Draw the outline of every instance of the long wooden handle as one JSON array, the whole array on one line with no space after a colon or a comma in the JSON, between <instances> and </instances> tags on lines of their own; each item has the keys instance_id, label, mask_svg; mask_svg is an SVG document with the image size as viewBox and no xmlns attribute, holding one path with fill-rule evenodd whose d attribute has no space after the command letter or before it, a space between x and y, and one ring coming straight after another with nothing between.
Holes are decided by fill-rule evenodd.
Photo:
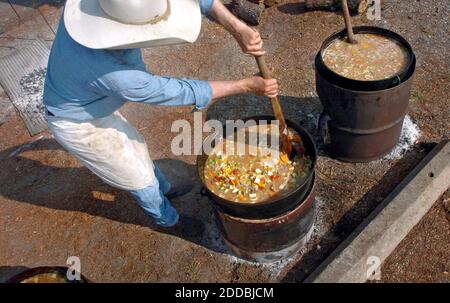
<instances>
[{"instance_id":1,"label":"long wooden handle","mask_svg":"<svg viewBox=\"0 0 450 303\"><path fill-rule=\"evenodd\" d=\"M262 56L257 56L256 58L255 56L258 67L261 74L264 79L269 79L271 78L271 74L269 69L265 61L265 58Z\"/></svg>"},{"instance_id":2,"label":"long wooden handle","mask_svg":"<svg viewBox=\"0 0 450 303\"><path fill-rule=\"evenodd\" d=\"M288 134L288 130L281 107L278 97L270 98L271 103L274 114L279 123L279 127L281 148L281 152L285 154L289 157L291 156L292 146ZM264 79L270 79L271 75L270 71L267 66L264 57L258 56L256 59L257 64L261 74Z\"/></svg>"},{"instance_id":3,"label":"long wooden handle","mask_svg":"<svg viewBox=\"0 0 450 303\"><path fill-rule=\"evenodd\" d=\"M347 0L342 0L342 9L346 26L347 30L347 34L348 40L350 43L356 44L358 42L357 41L354 36L353 30L351 22L351 19L348 6Z\"/></svg>"},{"instance_id":4,"label":"long wooden handle","mask_svg":"<svg viewBox=\"0 0 450 303\"><path fill-rule=\"evenodd\" d=\"M282 111L280 103L278 97L273 97L275 98L270 98L270 99L274 113L275 116L278 121L279 119L280 126L280 130L285 131L286 129L286 125L284 117ZM271 74L263 56L257 56L259 57L255 57L259 70L261 74L264 79L269 79L271 78Z\"/></svg>"}]
</instances>

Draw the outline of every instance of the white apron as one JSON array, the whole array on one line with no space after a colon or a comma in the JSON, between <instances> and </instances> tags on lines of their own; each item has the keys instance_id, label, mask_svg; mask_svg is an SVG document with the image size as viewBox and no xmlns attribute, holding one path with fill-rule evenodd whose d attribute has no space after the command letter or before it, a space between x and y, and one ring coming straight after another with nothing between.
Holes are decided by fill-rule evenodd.
<instances>
[{"instance_id":1,"label":"white apron","mask_svg":"<svg viewBox=\"0 0 450 303\"><path fill-rule=\"evenodd\" d=\"M80 161L90 170L104 181L112 186L126 190L133 190L142 189L152 184L155 179L152 162L149 156L147 146L142 135L117 111L107 117L86 121L81 121L51 116L46 116L50 128L57 142L63 146L66 150Z\"/></svg>"}]
</instances>

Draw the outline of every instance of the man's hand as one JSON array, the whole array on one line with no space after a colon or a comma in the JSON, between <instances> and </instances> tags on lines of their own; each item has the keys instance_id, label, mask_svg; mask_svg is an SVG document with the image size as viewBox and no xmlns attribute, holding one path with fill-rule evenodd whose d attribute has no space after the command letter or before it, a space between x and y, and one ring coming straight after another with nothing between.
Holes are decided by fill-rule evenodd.
<instances>
[{"instance_id":1,"label":"man's hand","mask_svg":"<svg viewBox=\"0 0 450 303\"><path fill-rule=\"evenodd\" d=\"M222 4L220 0L215 0L209 14L212 17L225 28L228 32L232 34L242 49L244 53L249 54L255 56L260 56L266 54L262 49L263 42L260 35L257 31L253 29L237 18Z\"/></svg>"},{"instance_id":2,"label":"man's hand","mask_svg":"<svg viewBox=\"0 0 450 303\"><path fill-rule=\"evenodd\" d=\"M276 79L268 79L266 80L261 77L257 76L251 77L240 80L234 81L209 81L212 91L212 99L215 100L224 97L238 94L247 93L253 93L262 96L266 96L270 98L277 96L278 92L278 85Z\"/></svg>"},{"instance_id":3,"label":"man's hand","mask_svg":"<svg viewBox=\"0 0 450 303\"><path fill-rule=\"evenodd\" d=\"M252 76L254 77L247 78L243 80L246 91L249 92L262 96L266 96L270 98L276 97L278 94L278 84L276 79L263 79L262 77L256 76Z\"/></svg>"},{"instance_id":4,"label":"man's hand","mask_svg":"<svg viewBox=\"0 0 450 303\"><path fill-rule=\"evenodd\" d=\"M238 19L222 4L220 0L215 0L209 14L212 17L226 29L237 41L241 47L244 53L257 57L266 54L262 49L263 43L259 33ZM246 79L235 81L208 81L212 89L212 99L215 100L222 97L244 93L253 93L262 96L266 96L270 98L278 96L278 85L276 79L264 79L258 76L254 76Z\"/></svg>"},{"instance_id":5,"label":"man's hand","mask_svg":"<svg viewBox=\"0 0 450 303\"><path fill-rule=\"evenodd\" d=\"M237 27L236 31L232 33L244 53L255 56L261 56L265 54L262 48L263 46L263 42L261 37L259 33L254 29L243 23Z\"/></svg>"}]
</instances>

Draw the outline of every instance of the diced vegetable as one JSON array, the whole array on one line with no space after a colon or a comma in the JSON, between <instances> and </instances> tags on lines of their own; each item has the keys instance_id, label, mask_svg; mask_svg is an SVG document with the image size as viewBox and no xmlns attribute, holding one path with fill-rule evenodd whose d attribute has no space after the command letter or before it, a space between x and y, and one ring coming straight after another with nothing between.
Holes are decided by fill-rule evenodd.
<instances>
[{"instance_id":1,"label":"diced vegetable","mask_svg":"<svg viewBox=\"0 0 450 303\"><path fill-rule=\"evenodd\" d=\"M221 197L231 201L246 203L257 203L267 199L288 190L294 189L298 183L302 182L306 178L311 167L311 161L305 153L296 157L291 161L285 154L281 154L279 158L274 158L271 153L267 153L262 156L258 152L258 156L250 155L226 155L217 154L215 149L207 159L204 174L207 187L213 192L217 194ZM219 144L218 151L221 148Z\"/></svg>"}]
</instances>

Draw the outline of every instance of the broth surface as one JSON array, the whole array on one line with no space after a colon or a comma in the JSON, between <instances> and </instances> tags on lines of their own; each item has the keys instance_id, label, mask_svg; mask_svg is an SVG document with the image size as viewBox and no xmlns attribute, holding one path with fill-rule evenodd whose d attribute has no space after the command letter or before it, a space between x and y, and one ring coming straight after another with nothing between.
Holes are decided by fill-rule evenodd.
<instances>
[{"instance_id":1,"label":"broth surface","mask_svg":"<svg viewBox=\"0 0 450 303\"><path fill-rule=\"evenodd\" d=\"M408 61L408 54L405 48L398 42L391 38L375 34L356 34L355 37L358 43L354 44L346 42L345 38L338 39L332 42L325 50L323 54L323 60L327 67L340 75L350 79L364 81L369 81L386 79L396 75L405 67Z\"/></svg>"},{"instance_id":2,"label":"broth surface","mask_svg":"<svg viewBox=\"0 0 450 303\"><path fill-rule=\"evenodd\" d=\"M64 277L59 274L55 273L41 273L23 280L21 283L65 283L66 281Z\"/></svg>"},{"instance_id":3,"label":"broth surface","mask_svg":"<svg viewBox=\"0 0 450 303\"><path fill-rule=\"evenodd\" d=\"M222 140L213 150L205 162L204 175L205 183L208 189L220 197L230 201L246 203L257 203L273 197L286 194L297 188L305 181L308 176L312 166L312 161L308 155L297 155L291 160L284 154L273 153L268 149L257 147L257 153L253 154L246 152L240 155L235 153L224 153L224 146L228 145L231 140Z\"/></svg>"}]
</instances>

